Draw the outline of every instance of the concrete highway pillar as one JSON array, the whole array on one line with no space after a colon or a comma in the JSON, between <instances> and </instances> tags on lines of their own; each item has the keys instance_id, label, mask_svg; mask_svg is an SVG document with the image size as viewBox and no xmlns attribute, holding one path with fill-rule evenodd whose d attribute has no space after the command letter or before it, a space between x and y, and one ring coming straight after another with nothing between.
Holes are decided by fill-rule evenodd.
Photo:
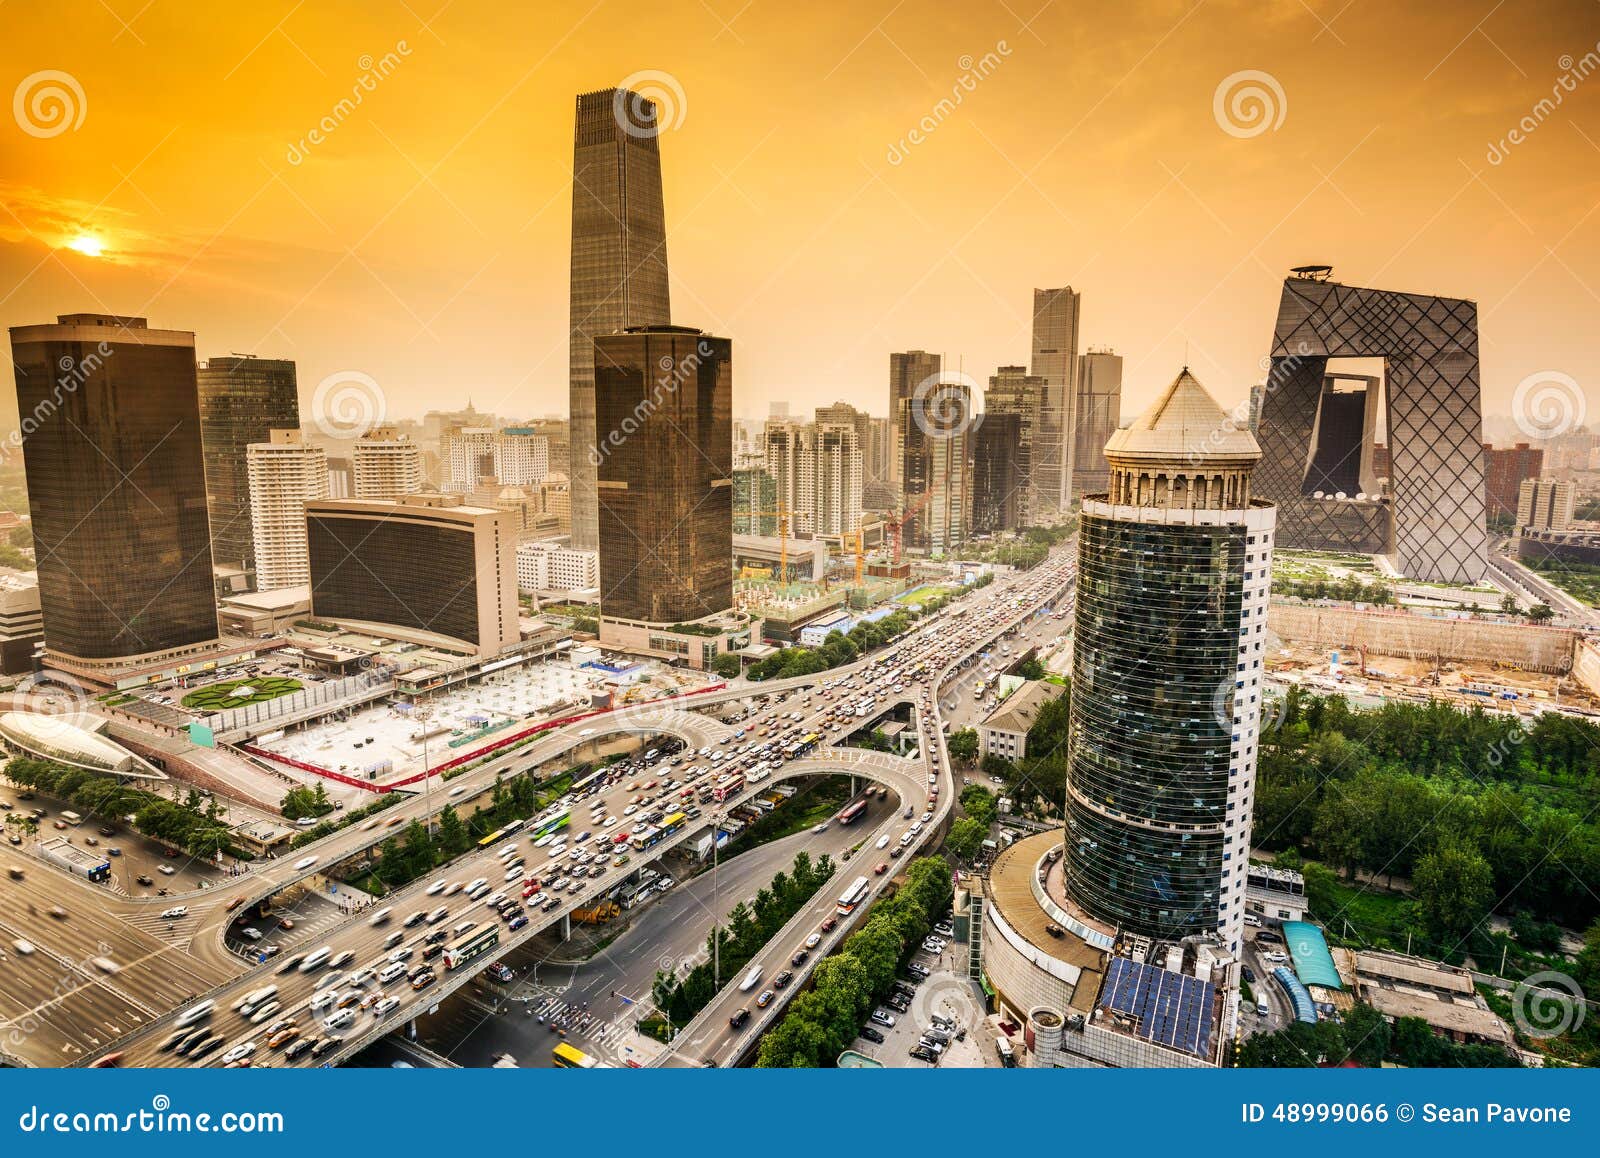
<instances>
[{"instance_id":1,"label":"concrete highway pillar","mask_svg":"<svg viewBox=\"0 0 1600 1158\"><path fill-rule=\"evenodd\" d=\"M414 1041L417 1039L417 1023L415 1017L407 1022L406 1034L409 1040Z\"/></svg>"},{"instance_id":2,"label":"concrete highway pillar","mask_svg":"<svg viewBox=\"0 0 1600 1158\"><path fill-rule=\"evenodd\" d=\"M563 915L562 923L563 927L563 940L570 939L571 933L571 915L568 913Z\"/></svg>"}]
</instances>

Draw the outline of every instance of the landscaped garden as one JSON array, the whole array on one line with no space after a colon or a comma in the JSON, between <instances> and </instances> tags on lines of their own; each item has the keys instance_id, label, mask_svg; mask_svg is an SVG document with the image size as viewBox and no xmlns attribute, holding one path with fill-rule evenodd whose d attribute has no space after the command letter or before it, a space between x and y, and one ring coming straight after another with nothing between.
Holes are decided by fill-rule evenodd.
<instances>
[{"instance_id":1,"label":"landscaped garden","mask_svg":"<svg viewBox=\"0 0 1600 1158\"><path fill-rule=\"evenodd\" d=\"M185 695L181 702L184 707L201 711L221 711L276 699L302 689L303 683L295 678L281 676L238 679L213 683Z\"/></svg>"}]
</instances>

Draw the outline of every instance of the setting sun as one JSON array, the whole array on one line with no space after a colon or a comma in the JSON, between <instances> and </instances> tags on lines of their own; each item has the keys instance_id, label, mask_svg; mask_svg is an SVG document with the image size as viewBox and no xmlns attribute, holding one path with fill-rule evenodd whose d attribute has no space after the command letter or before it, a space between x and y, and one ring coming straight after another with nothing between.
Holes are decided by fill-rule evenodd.
<instances>
[{"instance_id":1,"label":"setting sun","mask_svg":"<svg viewBox=\"0 0 1600 1158\"><path fill-rule=\"evenodd\" d=\"M104 251L104 244L99 238L88 234L81 234L66 242L67 247L81 254L92 257L101 257Z\"/></svg>"}]
</instances>

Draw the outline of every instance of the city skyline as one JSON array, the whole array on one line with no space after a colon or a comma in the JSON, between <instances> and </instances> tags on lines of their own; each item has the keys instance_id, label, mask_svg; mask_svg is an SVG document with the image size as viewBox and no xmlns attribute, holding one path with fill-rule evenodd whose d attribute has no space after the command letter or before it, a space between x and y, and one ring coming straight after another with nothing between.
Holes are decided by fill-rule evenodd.
<instances>
[{"instance_id":1,"label":"city skyline","mask_svg":"<svg viewBox=\"0 0 1600 1158\"><path fill-rule=\"evenodd\" d=\"M1261 378L1278 278L1289 265L1324 261L1348 282L1477 299L1483 317L1485 413L1502 414L1528 375L1554 372L1587 383L1597 360L1582 317L1595 300L1596 100L1583 70L1593 48L1578 4L1553 6L1539 24L1413 5L1386 13L1277 11L1244 23L1232 7L1123 13L1093 26L1051 7L1032 21L948 11L938 23L891 13L877 29L863 15L791 42L771 14L754 7L724 30L701 8L551 28L543 58L510 60L516 37L481 6L453 7L425 28L410 16L316 23L285 8L281 27L223 27L199 9L145 13L133 46L164 86L148 93L111 56L130 42L102 8L85 4L75 54L82 124L9 133L0 182L0 270L10 281L8 324L89 308L195 329L201 358L237 351L297 361L304 404L329 374L357 369L377 382L390 418L472 395L486 409L513 415L563 412L572 94L629 80L666 108L664 180L675 293L697 320L740 341L746 367L736 413L760 415L775 398L809 409L855 389L877 398L886 351L929 348L976 378L1026 358L1028 288L1069 283L1083 292L1082 345L1115 347L1126 359L1130 414L1150 401L1169 363L1191 362L1229 406ZM1223 81L1254 70L1271 125L1238 124ZM749 78L781 51L809 95L799 110ZM1061 46L1088 45L1063 97L1032 101ZM46 29L9 10L0 19L19 51L44 59ZM1568 71L1576 78L1555 109L1531 112ZM1360 87L1343 80L1356 58L1368 60ZM479 351L468 369L454 354L464 343Z\"/></svg>"}]
</instances>

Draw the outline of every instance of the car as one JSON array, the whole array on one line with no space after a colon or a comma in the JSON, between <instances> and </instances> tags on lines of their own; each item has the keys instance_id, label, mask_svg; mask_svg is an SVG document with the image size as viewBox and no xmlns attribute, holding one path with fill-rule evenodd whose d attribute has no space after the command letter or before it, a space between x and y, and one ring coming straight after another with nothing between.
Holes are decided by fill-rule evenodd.
<instances>
[{"instance_id":1,"label":"car","mask_svg":"<svg viewBox=\"0 0 1600 1158\"><path fill-rule=\"evenodd\" d=\"M730 1028L737 1029L741 1028L749 1019L750 1013L748 1008L741 1008L729 1017L729 1022Z\"/></svg>"},{"instance_id":2,"label":"car","mask_svg":"<svg viewBox=\"0 0 1600 1158\"><path fill-rule=\"evenodd\" d=\"M267 1046L272 1049L282 1049L301 1035L301 1029L291 1024L272 1034L267 1040Z\"/></svg>"},{"instance_id":3,"label":"car","mask_svg":"<svg viewBox=\"0 0 1600 1158\"><path fill-rule=\"evenodd\" d=\"M886 848L889 844L890 840L889 836L886 834L879 838L874 847L880 850Z\"/></svg>"},{"instance_id":4,"label":"car","mask_svg":"<svg viewBox=\"0 0 1600 1158\"><path fill-rule=\"evenodd\" d=\"M779 972L773 979L773 985L774 989L783 989L792 979L793 975L792 971L786 969Z\"/></svg>"},{"instance_id":5,"label":"car","mask_svg":"<svg viewBox=\"0 0 1600 1158\"><path fill-rule=\"evenodd\" d=\"M375 1017L381 1018L386 1016L400 1005L400 998L393 996L384 996L373 1005L372 1010Z\"/></svg>"},{"instance_id":6,"label":"car","mask_svg":"<svg viewBox=\"0 0 1600 1158\"><path fill-rule=\"evenodd\" d=\"M898 858L903 854L904 850L902 846L896 845L889 850L889 854L891 858Z\"/></svg>"},{"instance_id":7,"label":"car","mask_svg":"<svg viewBox=\"0 0 1600 1158\"><path fill-rule=\"evenodd\" d=\"M424 948L422 955L423 961L430 961L442 954L445 946L441 943L435 943Z\"/></svg>"},{"instance_id":8,"label":"car","mask_svg":"<svg viewBox=\"0 0 1600 1158\"><path fill-rule=\"evenodd\" d=\"M874 874L880 876L886 873L889 867L888 862L883 862L875 867Z\"/></svg>"},{"instance_id":9,"label":"car","mask_svg":"<svg viewBox=\"0 0 1600 1158\"><path fill-rule=\"evenodd\" d=\"M814 932L805 939L804 946L807 950L814 949L820 942L823 935L819 932Z\"/></svg>"},{"instance_id":10,"label":"car","mask_svg":"<svg viewBox=\"0 0 1600 1158\"><path fill-rule=\"evenodd\" d=\"M343 1007L324 1019L322 1023L325 1029L331 1032L335 1032L350 1025L355 1021L356 1015L354 1009Z\"/></svg>"},{"instance_id":11,"label":"car","mask_svg":"<svg viewBox=\"0 0 1600 1158\"><path fill-rule=\"evenodd\" d=\"M756 1003L759 1008L764 1008L771 1003L775 996L775 990L771 988L767 988L756 998Z\"/></svg>"},{"instance_id":12,"label":"car","mask_svg":"<svg viewBox=\"0 0 1600 1158\"><path fill-rule=\"evenodd\" d=\"M174 920L181 919L187 915L187 907L183 905L179 905L166 909L160 914L160 918L164 920Z\"/></svg>"},{"instance_id":13,"label":"car","mask_svg":"<svg viewBox=\"0 0 1600 1158\"><path fill-rule=\"evenodd\" d=\"M300 1036L293 1041L284 1052L285 1060L293 1061L307 1052L313 1050L315 1045L320 1039L312 1039Z\"/></svg>"},{"instance_id":14,"label":"car","mask_svg":"<svg viewBox=\"0 0 1600 1158\"><path fill-rule=\"evenodd\" d=\"M804 964L809 958L809 950L802 948L791 957L790 962L792 966L798 967Z\"/></svg>"},{"instance_id":15,"label":"car","mask_svg":"<svg viewBox=\"0 0 1600 1158\"><path fill-rule=\"evenodd\" d=\"M891 1014L881 1009L878 1009L873 1011L870 1017L872 1021L886 1028L892 1028L896 1023L895 1017Z\"/></svg>"},{"instance_id":16,"label":"car","mask_svg":"<svg viewBox=\"0 0 1600 1158\"><path fill-rule=\"evenodd\" d=\"M449 915L449 911L447 906L440 906L425 915L425 919L428 924L437 924L441 921L445 920Z\"/></svg>"},{"instance_id":17,"label":"car","mask_svg":"<svg viewBox=\"0 0 1600 1158\"><path fill-rule=\"evenodd\" d=\"M441 879L430 884L425 891L425 895L430 896L434 896L444 891L447 886L447 880Z\"/></svg>"},{"instance_id":18,"label":"car","mask_svg":"<svg viewBox=\"0 0 1600 1158\"><path fill-rule=\"evenodd\" d=\"M173 866L166 864L162 864L158 866L157 871L163 875L167 876L171 876L175 875L177 870Z\"/></svg>"},{"instance_id":19,"label":"car","mask_svg":"<svg viewBox=\"0 0 1600 1158\"><path fill-rule=\"evenodd\" d=\"M825 933L830 932L837 927L838 921L837 916L830 916L823 921L819 927L820 932Z\"/></svg>"},{"instance_id":20,"label":"car","mask_svg":"<svg viewBox=\"0 0 1600 1158\"><path fill-rule=\"evenodd\" d=\"M1262 954L1263 959L1269 962L1281 964L1289 961L1289 955L1280 951L1275 951Z\"/></svg>"},{"instance_id":21,"label":"car","mask_svg":"<svg viewBox=\"0 0 1600 1158\"><path fill-rule=\"evenodd\" d=\"M488 883L487 878L481 877L473 879L464 886L464 891L470 894Z\"/></svg>"},{"instance_id":22,"label":"car","mask_svg":"<svg viewBox=\"0 0 1600 1158\"><path fill-rule=\"evenodd\" d=\"M1253 969L1249 965L1244 965L1242 971L1243 979L1247 982L1253 984L1256 980L1256 975Z\"/></svg>"},{"instance_id":23,"label":"car","mask_svg":"<svg viewBox=\"0 0 1600 1158\"><path fill-rule=\"evenodd\" d=\"M317 863L318 856L307 856L295 862L292 868L296 871L303 871L310 868Z\"/></svg>"},{"instance_id":24,"label":"car","mask_svg":"<svg viewBox=\"0 0 1600 1158\"><path fill-rule=\"evenodd\" d=\"M925 966L917 962L913 962L907 965L907 971L920 980L924 980L931 975L931 970Z\"/></svg>"},{"instance_id":25,"label":"car","mask_svg":"<svg viewBox=\"0 0 1600 1158\"><path fill-rule=\"evenodd\" d=\"M311 1054L313 1058L319 1058L329 1051L334 1048L338 1040L330 1037L323 1037L316 1040L312 1047Z\"/></svg>"},{"instance_id":26,"label":"car","mask_svg":"<svg viewBox=\"0 0 1600 1158\"><path fill-rule=\"evenodd\" d=\"M252 1055L257 1047L253 1040L241 1043L229 1049L222 1057L223 1065L231 1065Z\"/></svg>"},{"instance_id":27,"label":"car","mask_svg":"<svg viewBox=\"0 0 1600 1158\"><path fill-rule=\"evenodd\" d=\"M859 1036L868 1041L878 1044L884 1043L885 1039L883 1034L875 1027L869 1025L863 1027L860 1032Z\"/></svg>"},{"instance_id":28,"label":"car","mask_svg":"<svg viewBox=\"0 0 1600 1158\"><path fill-rule=\"evenodd\" d=\"M436 976L430 969L429 971L418 975L411 980L411 984L414 991L419 991L433 985L437 980Z\"/></svg>"}]
</instances>

